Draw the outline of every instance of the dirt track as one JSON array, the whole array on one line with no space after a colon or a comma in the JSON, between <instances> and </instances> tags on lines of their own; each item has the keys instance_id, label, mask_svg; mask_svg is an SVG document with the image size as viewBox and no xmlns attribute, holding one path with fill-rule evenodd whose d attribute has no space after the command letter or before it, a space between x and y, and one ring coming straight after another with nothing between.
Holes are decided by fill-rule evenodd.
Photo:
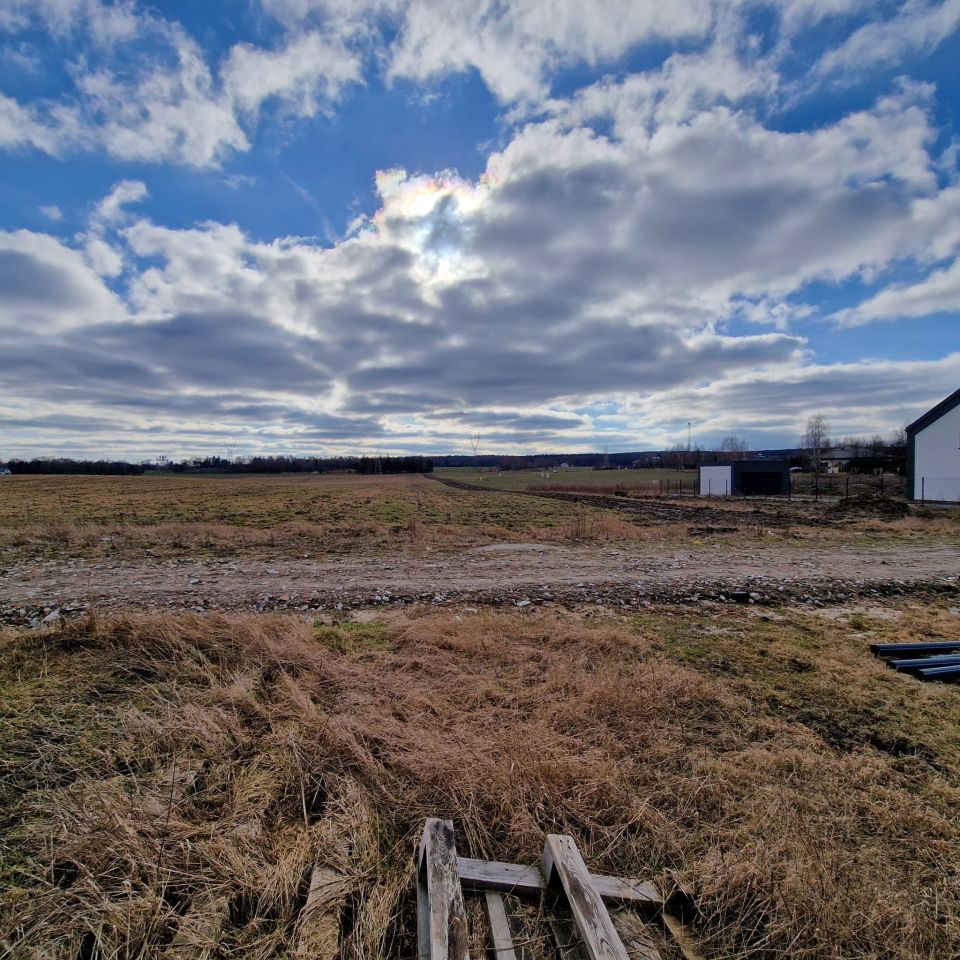
<instances>
[{"instance_id":1,"label":"dirt track","mask_svg":"<svg viewBox=\"0 0 960 960\"><path fill-rule=\"evenodd\" d=\"M90 606L184 607L198 609L322 609L416 602L534 603L583 602L630 605L652 600L713 600L767 602L790 598L817 603L839 602L847 598L924 591L957 591L960 580L960 552L954 546L906 545L865 550L852 546L806 547L717 541L689 548L665 551L662 546L556 546L541 544L509 544L474 548L458 553L429 552L415 555L270 562L254 560L220 561L25 561L0 572L0 622L28 623L59 607L66 614Z\"/></svg>"}]
</instances>

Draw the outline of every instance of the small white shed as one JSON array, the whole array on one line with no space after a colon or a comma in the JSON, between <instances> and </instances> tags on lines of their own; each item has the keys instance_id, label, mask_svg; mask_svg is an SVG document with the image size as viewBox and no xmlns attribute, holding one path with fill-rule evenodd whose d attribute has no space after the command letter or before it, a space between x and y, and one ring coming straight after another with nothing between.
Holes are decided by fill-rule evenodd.
<instances>
[{"instance_id":1,"label":"small white shed","mask_svg":"<svg viewBox=\"0 0 960 960\"><path fill-rule=\"evenodd\" d=\"M915 501L960 502L960 389L951 395L907 427L908 445L908 495Z\"/></svg>"},{"instance_id":2,"label":"small white shed","mask_svg":"<svg viewBox=\"0 0 960 960\"><path fill-rule=\"evenodd\" d=\"M704 465L699 468L699 496L730 496L733 491L732 479L733 469L731 463L721 465Z\"/></svg>"}]
</instances>

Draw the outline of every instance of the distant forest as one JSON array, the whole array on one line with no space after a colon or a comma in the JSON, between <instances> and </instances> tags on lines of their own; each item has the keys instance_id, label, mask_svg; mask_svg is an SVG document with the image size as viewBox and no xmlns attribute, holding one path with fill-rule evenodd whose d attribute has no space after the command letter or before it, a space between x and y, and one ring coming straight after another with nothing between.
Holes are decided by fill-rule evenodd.
<instances>
[{"instance_id":1,"label":"distant forest","mask_svg":"<svg viewBox=\"0 0 960 960\"><path fill-rule=\"evenodd\" d=\"M230 460L220 457L151 463L132 464L123 461L58 459L11 460L7 465L12 474L79 474L102 475L139 475L149 472L166 472L179 474L213 473L259 474L282 473L343 473L376 474L429 473L433 471L433 460L422 456L309 458L271 456Z\"/></svg>"}]
</instances>

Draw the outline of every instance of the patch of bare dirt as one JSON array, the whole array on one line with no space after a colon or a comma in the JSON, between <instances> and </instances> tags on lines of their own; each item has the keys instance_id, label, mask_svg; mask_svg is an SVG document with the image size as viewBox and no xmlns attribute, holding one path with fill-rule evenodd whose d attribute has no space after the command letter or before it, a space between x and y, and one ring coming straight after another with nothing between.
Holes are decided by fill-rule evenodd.
<instances>
[{"instance_id":1,"label":"patch of bare dirt","mask_svg":"<svg viewBox=\"0 0 960 960\"><path fill-rule=\"evenodd\" d=\"M884 496L874 493L866 493L855 496L842 498L832 506L831 512L834 516L844 518L852 517L859 518L865 517L892 520L901 519L909 515L910 507L905 501Z\"/></svg>"},{"instance_id":2,"label":"patch of bare dirt","mask_svg":"<svg viewBox=\"0 0 960 960\"><path fill-rule=\"evenodd\" d=\"M956 547L906 544L869 549L854 545L821 547L724 540L672 551L644 544L588 545L511 544L504 548L481 547L454 553L426 552L414 555L312 560L107 560L23 561L12 565L0 575L0 622L36 625L58 610L64 617L87 608L122 607L245 610L290 609L303 611L423 603L442 604L455 601L514 605L591 603L629 606L657 600L768 603L794 599L801 602L831 604L920 591L956 591L960 576L960 553Z\"/></svg>"}]
</instances>

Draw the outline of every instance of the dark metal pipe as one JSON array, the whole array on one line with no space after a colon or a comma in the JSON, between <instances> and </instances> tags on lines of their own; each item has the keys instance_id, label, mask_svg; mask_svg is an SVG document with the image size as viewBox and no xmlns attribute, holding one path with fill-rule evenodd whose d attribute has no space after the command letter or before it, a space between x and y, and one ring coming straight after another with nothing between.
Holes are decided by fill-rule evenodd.
<instances>
[{"instance_id":1,"label":"dark metal pipe","mask_svg":"<svg viewBox=\"0 0 960 960\"><path fill-rule=\"evenodd\" d=\"M925 653L947 653L953 651L960 653L960 640L956 641L909 643L891 643L871 644L870 648L872 652L881 657L898 654Z\"/></svg>"},{"instance_id":2,"label":"dark metal pipe","mask_svg":"<svg viewBox=\"0 0 960 960\"><path fill-rule=\"evenodd\" d=\"M925 668L930 668L938 666L947 666L960 665L960 655L950 655L948 656L933 656L920 658L906 659L896 659L888 661L888 665L899 671L912 671Z\"/></svg>"},{"instance_id":3,"label":"dark metal pipe","mask_svg":"<svg viewBox=\"0 0 960 960\"><path fill-rule=\"evenodd\" d=\"M920 675L925 679L946 680L960 680L960 665L954 666L947 666L924 669L919 671Z\"/></svg>"}]
</instances>

